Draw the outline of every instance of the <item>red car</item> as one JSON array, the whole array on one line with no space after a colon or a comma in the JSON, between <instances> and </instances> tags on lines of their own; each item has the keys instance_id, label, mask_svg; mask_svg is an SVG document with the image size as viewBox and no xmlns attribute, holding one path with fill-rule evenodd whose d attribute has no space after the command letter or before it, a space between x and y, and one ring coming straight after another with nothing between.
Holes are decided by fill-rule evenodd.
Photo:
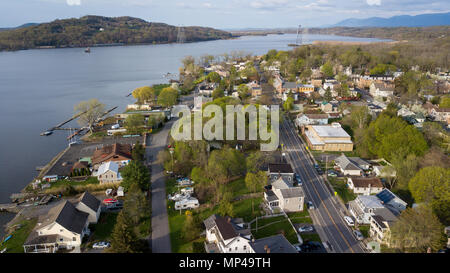
<instances>
[{"instance_id":1,"label":"red car","mask_svg":"<svg viewBox=\"0 0 450 273\"><path fill-rule=\"evenodd\" d=\"M105 204L113 204L118 202L118 200L111 198L107 198L109 199L104 199L103 202Z\"/></svg>"}]
</instances>

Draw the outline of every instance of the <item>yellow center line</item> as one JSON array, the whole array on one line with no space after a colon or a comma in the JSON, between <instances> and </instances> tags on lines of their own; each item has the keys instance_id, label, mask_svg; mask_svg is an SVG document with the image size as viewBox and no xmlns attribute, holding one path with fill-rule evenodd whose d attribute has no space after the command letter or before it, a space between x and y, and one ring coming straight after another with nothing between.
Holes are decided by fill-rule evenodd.
<instances>
[{"instance_id":1,"label":"yellow center line","mask_svg":"<svg viewBox=\"0 0 450 273\"><path fill-rule=\"evenodd\" d=\"M352 252L353 253L355 253L353 249L345 237L340 229L335 222L330 213L326 205L323 200L320 196L311 178L309 174L306 170L306 166L304 165L298 152L294 150L294 152L299 158L300 163L303 167L305 169L305 173L308 178L309 178L314 189L317 195L321 201L325 208L328 215L336 228L345 242ZM289 134L290 129L286 127L288 134ZM288 138L291 142L290 136L288 136ZM320 183L320 179L318 179L319 181Z\"/></svg>"}]
</instances>

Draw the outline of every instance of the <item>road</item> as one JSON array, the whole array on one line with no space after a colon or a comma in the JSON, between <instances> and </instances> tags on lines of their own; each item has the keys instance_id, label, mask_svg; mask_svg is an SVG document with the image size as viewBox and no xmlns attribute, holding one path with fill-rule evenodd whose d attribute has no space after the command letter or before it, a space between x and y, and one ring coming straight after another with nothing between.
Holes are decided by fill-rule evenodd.
<instances>
[{"instance_id":1,"label":"road","mask_svg":"<svg viewBox=\"0 0 450 273\"><path fill-rule=\"evenodd\" d=\"M171 248L170 233L167 210L165 184L165 179L163 166L157 162L157 154L166 147L168 137L173 121L166 123L163 129L158 133L148 136L151 140L150 146L146 146L146 157L148 161L151 161L151 183L152 205L152 229L151 244L153 253L171 253Z\"/></svg>"},{"instance_id":2,"label":"road","mask_svg":"<svg viewBox=\"0 0 450 273\"><path fill-rule=\"evenodd\" d=\"M364 250L360 242L356 240L351 230L345 223L342 217L345 215L345 210L342 204L336 198L327 187L323 178L317 174L313 162L306 151L302 142L298 136L295 128L290 121L284 120L281 125L280 132L280 142L283 143L283 148L286 155L287 159L291 164L295 172L299 174L302 180L305 193L305 199L312 202L316 208L309 211L317 231L322 241L331 243L333 249L328 249L327 252L346 253L363 253Z\"/></svg>"}]
</instances>

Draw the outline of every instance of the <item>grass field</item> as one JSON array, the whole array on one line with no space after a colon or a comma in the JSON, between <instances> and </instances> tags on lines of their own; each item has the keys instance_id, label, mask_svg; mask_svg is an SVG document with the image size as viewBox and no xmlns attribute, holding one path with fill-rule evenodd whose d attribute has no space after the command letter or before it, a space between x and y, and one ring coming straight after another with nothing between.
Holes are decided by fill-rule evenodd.
<instances>
[{"instance_id":1,"label":"grass field","mask_svg":"<svg viewBox=\"0 0 450 273\"><path fill-rule=\"evenodd\" d=\"M97 224L93 224L90 228L93 233L92 241L107 241L109 240L117 218L118 213L112 212L108 213L102 213L99 219Z\"/></svg>"},{"instance_id":2,"label":"grass field","mask_svg":"<svg viewBox=\"0 0 450 273\"><path fill-rule=\"evenodd\" d=\"M341 199L344 203L348 203L350 201L355 199L356 197L356 195L349 190L345 181L344 180L340 180L334 177L328 177L328 180Z\"/></svg>"},{"instance_id":3,"label":"grass field","mask_svg":"<svg viewBox=\"0 0 450 273\"><path fill-rule=\"evenodd\" d=\"M310 216L309 217L309 212L305 207L303 211L300 212L288 213L288 216L294 224L305 223L312 224L312 220Z\"/></svg>"},{"instance_id":4,"label":"grass field","mask_svg":"<svg viewBox=\"0 0 450 273\"><path fill-rule=\"evenodd\" d=\"M283 234L290 243L295 244L299 243L298 240L297 235L295 231L289 222L284 216L279 216L281 217L276 217L264 219L260 219L265 224L261 224L259 219L258 222L258 229L256 232L256 222L252 223L252 232L253 236L257 239L271 236L279 234Z\"/></svg>"},{"instance_id":5,"label":"grass field","mask_svg":"<svg viewBox=\"0 0 450 273\"><path fill-rule=\"evenodd\" d=\"M11 234L7 235L12 235L11 239L10 239L6 242L1 244L0 249L1 250L2 250L6 247L7 249L6 253L22 253L24 252L23 245L31 232L35 226L37 222L37 218L29 220L24 220L20 222L19 221L20 228Z\"/></svg>"}]
</instances>

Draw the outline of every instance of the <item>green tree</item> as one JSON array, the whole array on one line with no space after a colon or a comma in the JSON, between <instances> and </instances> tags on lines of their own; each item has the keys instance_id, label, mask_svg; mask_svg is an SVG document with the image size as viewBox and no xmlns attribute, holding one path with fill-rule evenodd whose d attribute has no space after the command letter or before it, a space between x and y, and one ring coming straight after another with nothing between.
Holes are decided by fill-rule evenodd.
<instances>
[{"instance_id":1,"label":"green tree","mask_svg":"<svg viewBox=\"0 0 450 273\"><path fill-rule=\"evenodd\" d=\"M332 78L334 76L333 67L332 63L328 61L329 62L327 62L322 66L321 71L324 74L325 78Z\"/></svg>"},{"instance_id":2,"label":"green tree","mask_svg":"<svg viewBox=\"0 0 450 273\"><path fill-rule=\"evenodd\" d=\"M183 236L187 241L191 241L196 239L199 237L201 230L198 224L195 220L195 216L191 215L192 214L187 214L186 217L184 224L184 229L183 227L184 233L183 231Z\"/></svg>"},{"instance_id":3,"label":"green tree","mask_svg":"<svg viewBox=\"0 0 450 273\"><path fill-rule=\"evenodd\" d=\"M163 106L164 107L169 107L175 105L177 102L178 95L178 91L170 87L168 87L163 89L159 95L157 100L159 105Z\"/></svg>"},{"instance_id":4,"label":"green tree","mask_svg":"<svg viewBox=\"0 0 450 273\"><path fill-rule=\"evenodd\" d=\"M429 246L434 251L441 249L444 245L445 240L443 234L444 227L439 221L430 208L426 206L420 206L414 209L408 208L402 212L398 220L394 224L391 229L390 243L392 247L400 249L403 252L426 252Z\"/></svg>"},{"instance_id":5,"label":"green tree","mask_svg":"<svg viewBox=\"0 0 450 273\"><path fill-rule=\"evenodd\" d=\"M89 99L91 100L81 102L74 107L75 113L80 115L78 118L78 123L82 126L88 126L90 133L92 133L92 129L94 124L98 119L102 117L105 112L105 105L101 103L96 99Z\"/></svg>"},{"instance_id":6,"label":"green tree","mask_svg":"<svg viewBox=\"0 0 450 273\"><path fill-rule=\"evenodd\" d=\"M450 225L450 168L434 167L425 167L418 172L409 182L409 189L416 202L429 204L442 223L445 225Z\"/></svg>"},{"instance_id":7,"label":"green tree","mask_svg":"<svg viewBox=\"0 0 450 273\"><path fill-rule=\"evenodd\" d=\"M144 87L135 88L137 89L133 90L132 95L137 101L137 104L143 104L146 102L152 102L157 99L157 94L156 90L152 87L148 86L142 86Z\"/></svg>"},{"instance_id":8,"label":"green tree","mask_svg":"<svg viewBox=\"0 0 450 273\"><path fill-rule=\"evenodd\" d=\"M221 76L216 72L212 72L208 74L207 79L209 82L220 83L221 79Z\"/></svg>"},{"instance_id":9,"label":"green tree","mask_svg":"<svg viewBox=\"0 0 450 273\"><path fill-rule=\"evenodd\" d=\"M289 96L286 100L283 105L283 108L287 111L291 111L293 108L294 103L294 99L293 98Z\"/></svg>"},{"instance_id":10,"label":"green tree","mask_svg":"<svg viewBox=\"0 0 450 273\"><path fill-rule=\"evenodd\" d=\"M213 99L218 99L216 98L224 97L224 90L220 87L219 87L215 89L212 94Z\"/></svg>"},{"instance_id":11,"label":"green tree","mask_svg":"<svg viewBox=\"0 0 450 273\"><path fill-rule=\"evenodd\" d=\"M142 162L133 160L120 170L120 172L123 179L121 185L126 192L130 188L133 183L136 183L143 191L147 191L149 187L150 178L150 174L148 169Z\"/></svg>"},{"instance_id":12,"label":"green tree","mask_svg":"<svg viewBox=\"0 0 450 273\"><path fill-rule=\"evenodd\" d=\"M135 253L140 251L136 249L136 246L139 245L138 241L139 241L134 231L134 226L132 221L125 211L123 210L118 214L116 223L114 226L111 237L111 252L118 253Z\"/></svg>"},{"instance_id":13,"label":"green tree","mask_svg":"<svg viewBox=\"0 0 450 273\"><path fill-rule=\"evenodd\" d=\"M138 183L132 183L128 191L124 202L123 209L128 216L132 224L132 226L137 227L141 224L143 220L150 217L150 211L149 202L146 197L143 191L139 187Z\"/></svg>"},{"instance_id":14,"label":"green tree","mask_svg":"<svg viewBox=\"0 0 450 273\"><path fill-rule=\"evenodd\" d=\"M450 97L442 97L439 105L440 108L450 108Z\"/></svg>"},{"instance_id":15,"label":"green tree","mask_svg":"<svg viewBox=\"0 0 450 273\"><path fill-rule=\"evenodd\" d=\"M260 171L256 173L247 172L245 179L245 184L248 189L253 193L259 192L263 190L264 187L267 183L267 176L266 172L262 171Z\"/></svg>"},{"instance_id":16,"label":"green tree","mask_svg":"<svg viewBox=\"0 0 450 273\"><path fill-rule=\"evenodd\" d=\"M137 134L141 132L142 130L142 128L145 124L145 119L143 115L139 114L130 114L132 115L128 115L124 122L124 126L129 134Z\"/></svg>"},{"instance_id":17,"label":"green tree","mask_svg":"<svg viewBox=\"0 0 450 273\"><path fill-rule=\"evenodd\" d=\"M249 97L250 95L250 91L249 87L246 84L242 84L238 86L237 91L239 93L239 97L242 99L245 99Z\"/></svg>"},{"instance_id":18,"label":"green tree","mask_svg":"<svg viewBox=\"0 0 450 273\"><path fill-rule=\"evenodd\" d=\"M219 205L218 210L218 214L222 216L225 216L234 217L234 207L232 203L231 204L232 198L232 193L228 191L227 190L224 186L222 186L219 191L221 196Z\"/></svg>"},{"instance_id":19,"label":"green tree","mask_svg":"<svg viewBox=\"0 0 450 273\"><path fill-rule=\"evenodd\" d=\"M332 96L331 89L330 87L327 87L326 91L325 89L324 99L328 102L332 100Z\"/></svg>"},{"instance_id":20,"label":"green tree","mask_svg":"<svg viewBox=\"0 0 450 273\"><path fill-rule=\"evenodd\" d=\"M146 149L142 146L138 140L137 142L133 148L132 152L132 156L133 160L142 161L144 160L145 150Z\"/></svg>"},{"instance_id":21,"label":"green tree","mask_svg":"<svg viewBox=\"0 0 450 273\"><path fill-rule=\"evenodd\" d=\"M247 173L248 172L256 173L262 170L261 169L261 168L273 160L273 156L270 154L266 154L260 151L256 151L252 153L246 158Z\"/></svg>"}]
</instances>

